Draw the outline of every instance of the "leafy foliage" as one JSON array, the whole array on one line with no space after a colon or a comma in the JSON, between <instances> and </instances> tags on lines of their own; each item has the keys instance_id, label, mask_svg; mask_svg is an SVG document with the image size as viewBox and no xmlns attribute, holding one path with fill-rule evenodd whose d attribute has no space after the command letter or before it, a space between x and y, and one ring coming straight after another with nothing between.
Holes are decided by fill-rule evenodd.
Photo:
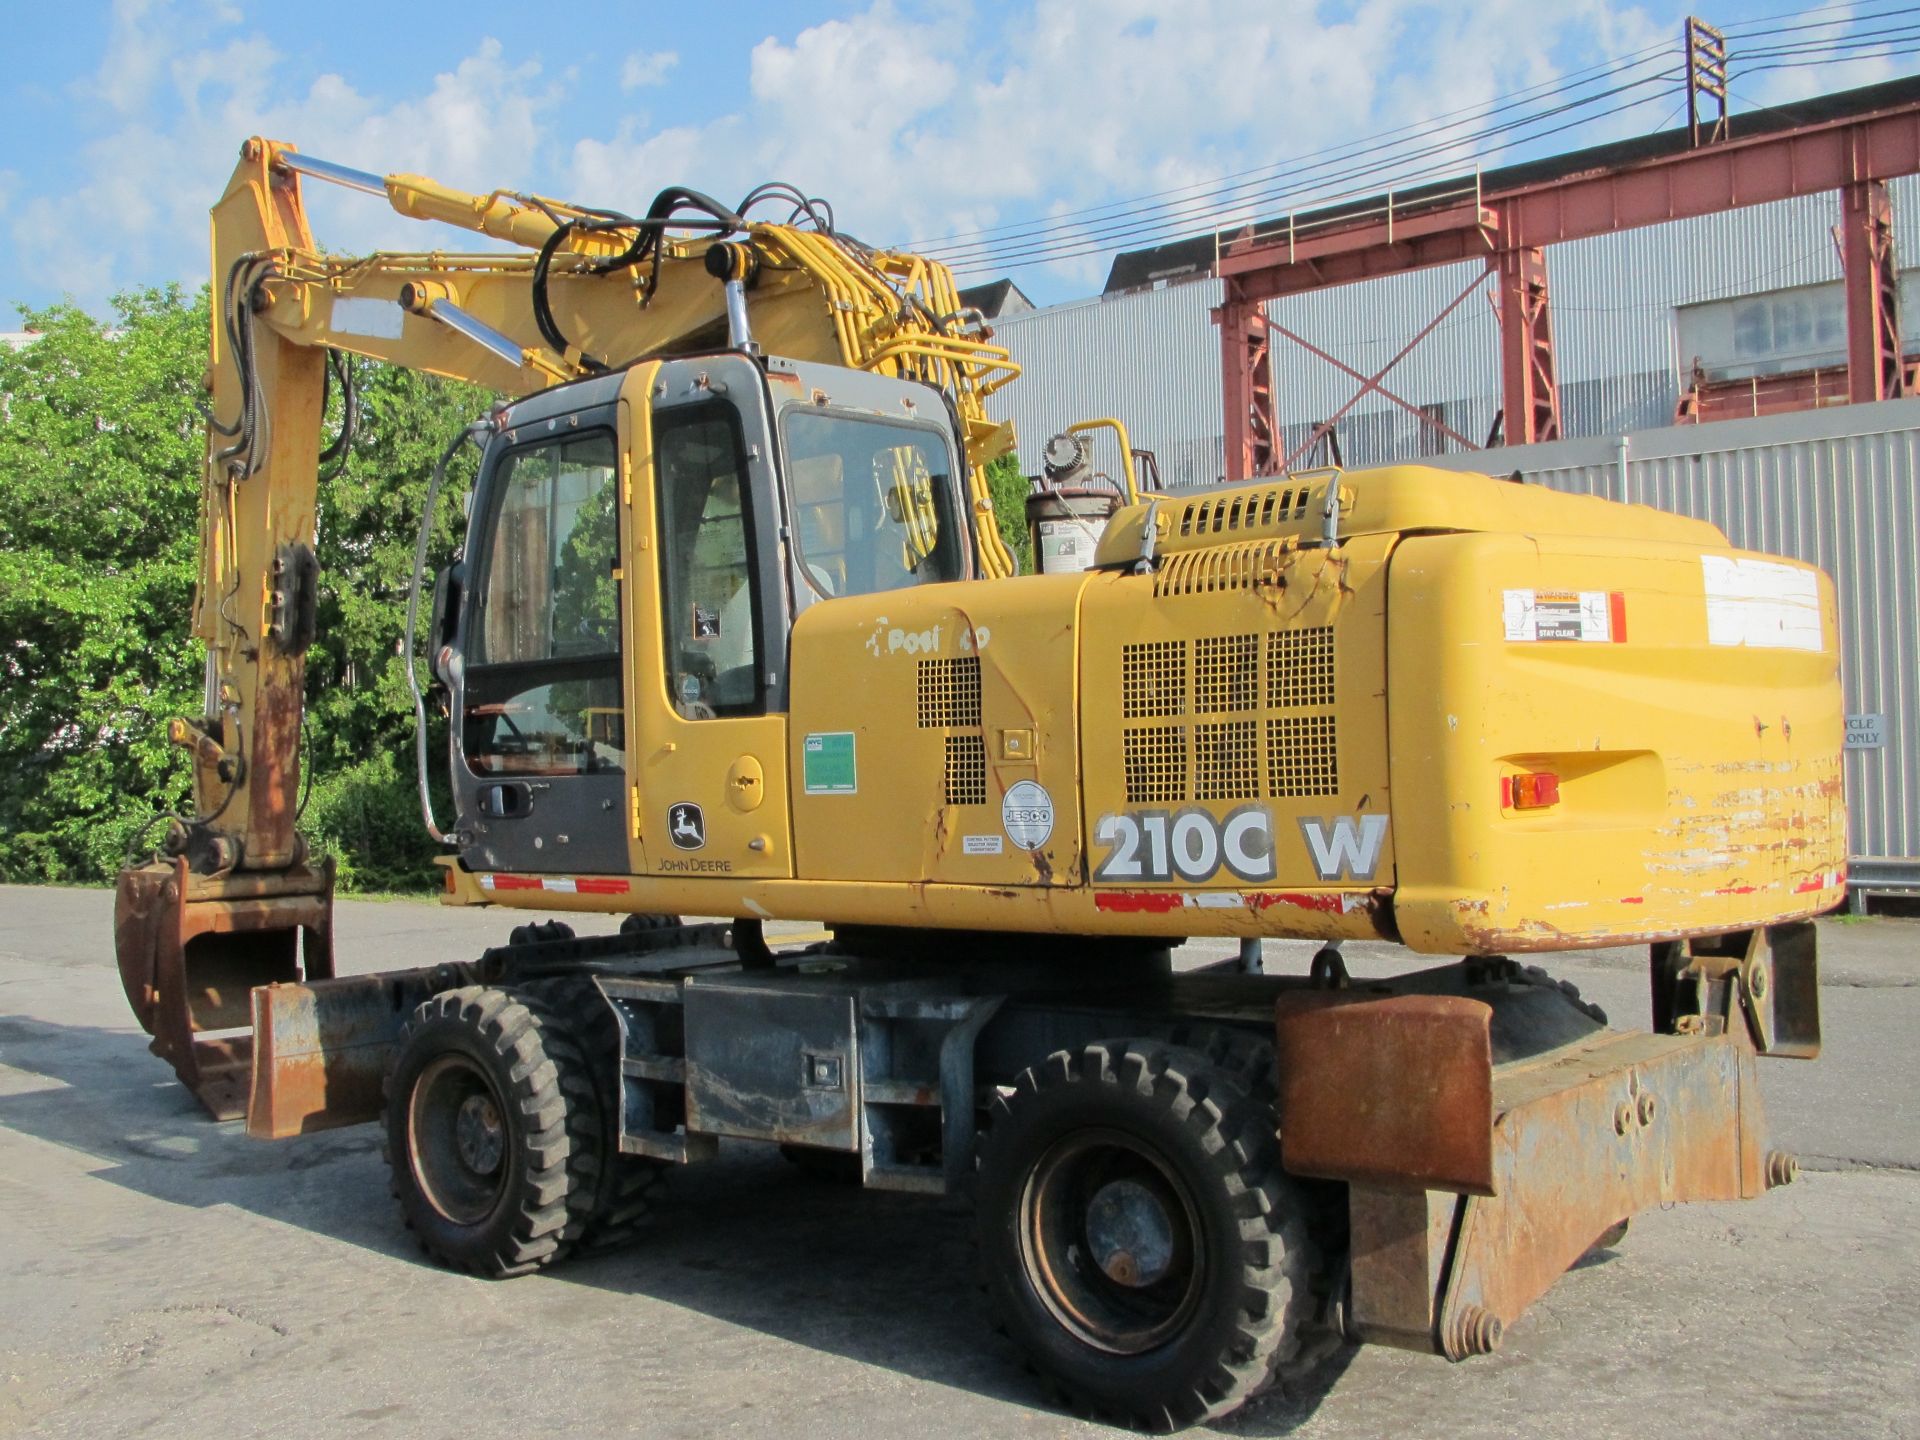
<instances>
[{"instance_id":1,"label":"leafy foliage","mask_svg":"<svg viewBox=\"0 0 1920 1440\"><path fill-rule=\"evenodd\" d=\"M25 314L36 342L0 353L0 876L20 882L109 879L140 831L158 815L191 805L186 758L164 740L166 719L201 711L203 652L188 630L196 568L199 485L205 433L200 410L208 321L206 300L167 287L120 296L108 325L68 305ZM413 372L360 364L361 427L348 464L320 486L320 635L308 656L307 740L314 788L305 824L319 848L339 854L347 882L386 887L429 883L432 848L418 827L412 778L394 758L408 752L413 719L399 648L418 520L433 463L450 437L485 408L483 392ZM459 542L459 506L443 502L434 533L435 564ZM455 479L470 480L474 456L466 452Z\"/></svg>"},{"instance_id":2,"label":"leafy foliage","mask_svg":"<svg viewBox=\"0 0 1920 1440\"><path fill-rule=\"evenodd\" d=\"M1033 568L1031 538L1026 519L1025 503L1030 487L1016 454L1010 453L997 458L987 465L987 476L996 518L1003 539L1016 558L1020 574L1030 573Z\"/></svg>"},{"instance_id":3,"label":"leafy foliage","mask_svg":"<svg viewBox=\"0 0 1920 1440\"><path fill-rule=\"evenodd\" d=\"M187 803L187 768L163 738L166 718L198 710L201 661L185 634L193 585L202 427L195 409L207 327L204 308L170 288L122 296L111 329L70 305L27 314L40 340L19 350L0 350L0 873L13 880L96 879L112 873L134 831L158 807L177 808Z\"/></svg>"}]
</instances>

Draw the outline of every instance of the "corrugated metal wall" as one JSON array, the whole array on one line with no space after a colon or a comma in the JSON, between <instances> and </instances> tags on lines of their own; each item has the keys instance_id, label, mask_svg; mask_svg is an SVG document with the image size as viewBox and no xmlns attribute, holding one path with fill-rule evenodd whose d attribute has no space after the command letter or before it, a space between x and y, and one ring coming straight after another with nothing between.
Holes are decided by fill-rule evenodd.
<instances>
[{"instance_id":1,"label":"corrugated metal wall","mask_svg":"<svg viewBox=\"0 0 1920 1440\"><path fill-rule=\"evenodd\" d=\"M1555 246L1548 251L1564 426L1571 437L1611 434L1669 423L1680 387L1672 314L1678 305L1840 278L1832 227L1838 220L1838 196L1825 194ZM1028 456L1067 422L1112 413L1127 422L1138 444L1157 450L1170 488L1212 483L1223 470L1219 340L1208 313L1219 301L1218 283L1203 282L1052 307L1000 321L997 332L1028 373L993 400L996 418L1015 420ZM1482 269L1467 263L1273 301L1272 318L1363 372L1376 371ZM1474 295L1398 365L1383 383L1413 404L1445 404L1448 425L1474 441L1485 439L1498 406L1497 329L1491 305ZM1297 346L1275 340L1275 383L1284 437L1296 444L1352 395L1355 383ZM1370 397L1342 418L1339 437L1347 464L1364 464L1425 454L1433 434L1405 411ZM1920 176L1893 182L1897 241L1904 266L1920 266Z\"/></svg>"},{"instance_id":2,"label":"corrugated metal wall","mask_svg":"<svg viewBox=\"0 0 1920 1440\"><path fill-rule=\"evenodd\" d=\"M1220 283L1207 279L1173 288L1058 305L996 322L996 340L1008 346L1026 373L988 402L995 419L1015 421L1024 464L1034 471L1045 440L1077 420L1113 415L1127 422L1135 443L1157 451L1166 484L1181 488L1213 483L1224 470L1219 338L1209 312L1219 303Z\"/></svg>"},{"instance_id":3,"label":"corrugated metal wall","mask_svg":"<svg viewBox=\"0 0 1920 1440\"><path fill-rule=\"evenodd\" d=\"M1608 440L1580 440L1497 451L1501 472L1517 468L1531 483L1640 503L1712 521L1741 547L1804 559L1820 566L1835 578L1840 608L1843 683L1848 712L1884 716L1882 748L1849 751L1846 762L1852 852L1909 884L1920 882L1920 499L1920 398L1697 426L1667 427ZM1479 469L1486 458L1460 454L1431 461L1448 468Z\"/></svg>"}]
</instances>

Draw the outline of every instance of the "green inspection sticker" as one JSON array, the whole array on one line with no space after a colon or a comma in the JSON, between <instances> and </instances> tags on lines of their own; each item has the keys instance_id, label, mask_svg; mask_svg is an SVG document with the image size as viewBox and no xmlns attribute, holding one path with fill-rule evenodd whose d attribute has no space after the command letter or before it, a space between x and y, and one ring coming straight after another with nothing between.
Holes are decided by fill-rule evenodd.
<instances>
[{"instance_id":1,"label":"green inspection sticker","mask_svg":"<svg viewBox=\"0 0 1920 1440\"><path fill-rule=\"evenodd\" d=\"M806 734L803 744L803 789L806 794L857 794L857 773L854 732Z\"/></svg>"}]
</instances>

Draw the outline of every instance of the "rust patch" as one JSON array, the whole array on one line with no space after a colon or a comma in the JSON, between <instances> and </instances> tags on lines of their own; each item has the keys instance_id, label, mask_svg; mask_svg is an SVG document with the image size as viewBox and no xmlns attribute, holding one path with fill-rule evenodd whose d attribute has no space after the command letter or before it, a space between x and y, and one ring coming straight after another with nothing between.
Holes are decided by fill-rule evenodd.
<instances>
[{"instance_id":1,"label":"rust patch","mask_svg":"<svg viewBox=\"0 0 1920 1440\"><path fill-rule=\"evenodd\" d=\"M1396 1188L1449 1190L1482 1195L1493 1193L1491 1008L1479 1000L1443 995L1376 996L1349 992L1290 992L1275 1001L1282 1162L1292 1173Z\"/></svg>"}]
</instances>

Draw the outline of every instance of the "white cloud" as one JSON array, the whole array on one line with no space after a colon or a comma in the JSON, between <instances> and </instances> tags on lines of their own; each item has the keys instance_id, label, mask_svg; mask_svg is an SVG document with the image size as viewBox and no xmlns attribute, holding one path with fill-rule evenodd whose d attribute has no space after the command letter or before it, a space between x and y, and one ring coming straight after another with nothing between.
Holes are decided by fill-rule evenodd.
<instances>
[{"instance_id":1,"label":"white cloud","mask_svg":"<svg viewBox=\"0 0 1920 1440\"><path fill-rule=\"evenodd\" d=\"M140 118L129 117L81 150L79 184L65 195L38 195L15 207L8 217L26 278L95 307L118 288L170 279L194 283L205 276L206 208L223 190L241 142L255 133L291 142L307 153L378 173L417 172L480 191L536 183L536 157L558 96L533 62L510 62L491 38L417 92L395 98L364 94L346 77L325 73L297 89L286 81L287 60L260 34L232 34L237 15L205 6L186 8L159 0L125 0L116 8L101 74L118 65L119 83L149 87ZM350 250L426 244L426 232L369 197L310 182L305 190L316 239L333 249ZM146 45L138 76L119 56ZM76 246L75 232L111 237L102 245ZM156 125L148 116L171 112L171 123ZM446 231L430 243L447 245Z\"/></svg>"},{"instance_id":2,"label":"white cloud","mask_svg":"<svg viewBox=\"0 0 1920 1440\"><path fill-rule=\"evenodd\" d=\"M622 67L620 83L624 92L664 84L667 74L679 64L679 54L671 51L654 52L636 51L627 56Z\"/></svg>"},{"instance_id":3,"label":"white cloud","mask_svg":"<svg viewBox=\"0 0 1920 1440\"><path fill-rule=\"evenodd\" d=\"M1485 0L1474 6L1435 6L1420 0L1361 0L1341 14L1314 0L1045 0L988 23L966 6L905 12L890 0L876 0L865 10L760 43L751 53L748 102L720 121L651 134L630 121L611 136L576 143L572 179L582 200L631 206L665 183L683 182L729 197L761 179L785 179L832 201L842 226L872 241L895 243L968 231L1024 214L1057 217L1124 197L1148 195L1331 148L1556 77L1567 54L1581 67L1667 40L1671 25L1611 0ZM1285 192L1308 185L1337 190L1346 176L1337 164L1318 171L1270 173L1238 189L1248 216L1286 207ZM1232 195L1210 195L1160 215L1201 231ZM1088 253L1056 266L1061 280L1094 285L1105 274L1106 255ZM1428 162L1435 173L1479 158L1474 145L1436 146ZM1161 237L1104 220L1121 247ZM1659 118L1640 111L1615 123L1644 131Z\"/></svg>"},{"instance_id":4,"label":"white cloud","mask_svg":"<svg viewBox=\"0 0 1920 1440\"><path fill-rule=\"evenodd\" d=\"M223 184L241 138L263 132L331 160L375 171L414 170L469 189L526 188L635 212L666 184L690 184L730 203L761 180L784 179L831 201L841 226L879 244L926 240L1033 216L1079 238L1087 254L1051 257L1053 279L1068 289L1097 286L1113 250L1207 229L1223 212L1265 216L1349 190L1409 181L1326 154L1397 128L1425 136L1427 175L1505 159L1484 141L1433 128L1433 118L1650 47L1678 47L1674 18L1653 0L1478 0L1472 7L1411 0L1027 0L1005 8L874 0L835 19L768 36L738 60L739 99L715 118L655 128L637 108L641 93L680 79L676 52L634 50L617 76L628 101L561 108L578 86L483 40L450 68L397 94L368 93L353 73L289 79L296 62L217 0L117 0L99 69L85 84L111 130L83 152L71 194L15 197L4 218L33 277L94 302L119 284L200 273L205 206ZM318 238L340 250L425 243L425 233L368 198L307 186ZM1890 63L1871 58L1827 69L1756 76L1745 98L1759 103L1883 76ZM1679 97L1678 85L1644 91L1655 103L1541 144L1546 150L1654 128ZM77 227L118 238L83 250L69 242ZM1143 213L1135 198L1186 187ZM1213 178L1251 171L1224 189Z\"/></svg>"}]
</instances>

